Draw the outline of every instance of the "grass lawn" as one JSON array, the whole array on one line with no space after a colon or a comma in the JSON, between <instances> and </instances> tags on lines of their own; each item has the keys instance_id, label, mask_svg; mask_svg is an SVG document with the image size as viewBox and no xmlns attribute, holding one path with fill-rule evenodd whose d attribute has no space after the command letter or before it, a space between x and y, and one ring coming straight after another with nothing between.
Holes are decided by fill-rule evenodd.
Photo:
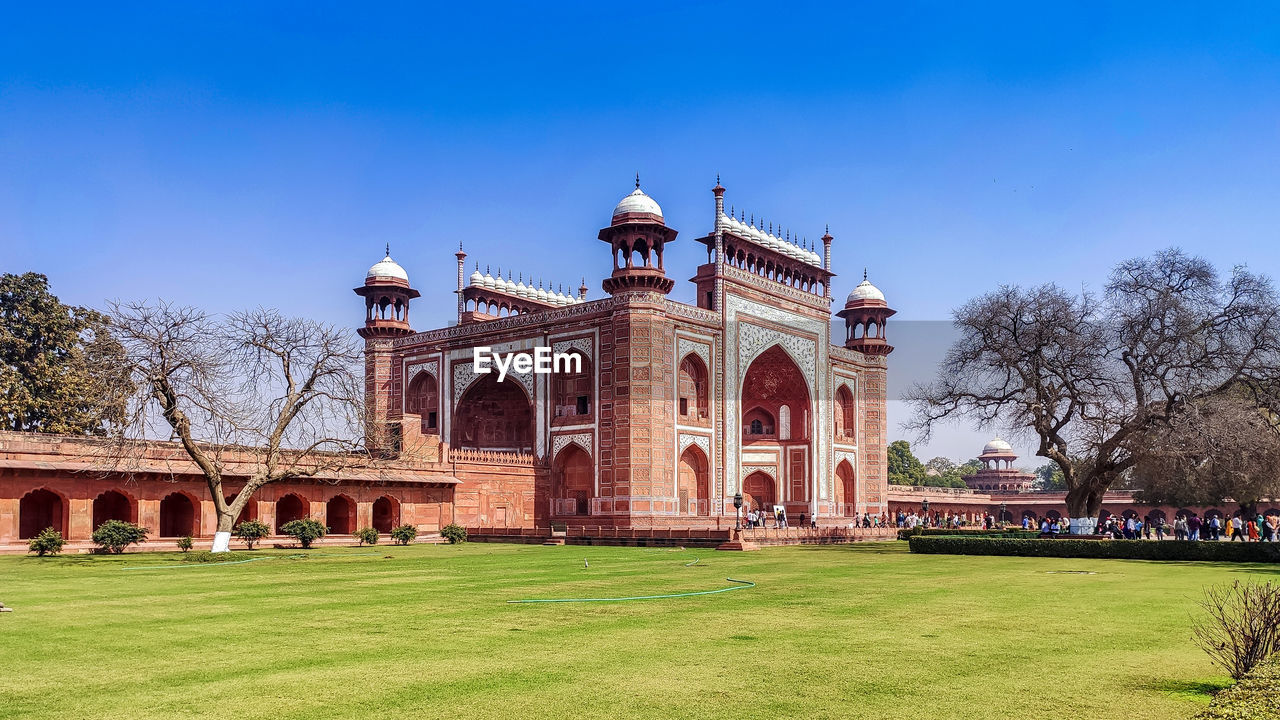
<instances>
[{"instance_id":1,"label":"grass lawn","mask_svg":"<svg viewBox=\"0 0 1280 720\"><path fill-rule=\"evenodd\" d=\"M898 542L844 546L773 548L754 553L482 544L317 550L305 559L287 559L287 551L257 551L277 558L244 564L132 570L136 566L178 564L177 555L151 553L109 557L0 557L0 600L17 611L0 615L0 718L348 718L371 717L442 718L876 718L893 717L1020 718L1068 717L1187 718L1228 681L1190 640L1189 623L1204 585L1240 579L1275 579L1277 567L1129 561L911 555ZM715 595L624 603L507 604L508 599L642 595L724 588L726 576L755 582L758 586Z\"/></svg>"}]
</instances>

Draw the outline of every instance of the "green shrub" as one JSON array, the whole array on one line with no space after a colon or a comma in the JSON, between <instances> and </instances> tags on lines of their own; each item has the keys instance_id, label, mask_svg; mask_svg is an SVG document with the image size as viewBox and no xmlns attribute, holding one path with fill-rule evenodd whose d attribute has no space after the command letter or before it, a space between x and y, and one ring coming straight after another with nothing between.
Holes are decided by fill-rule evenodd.
<instances>
[{"instance_id":1,"label":"green shrub","mask_svg":"<svg viewBox=\"0 0 1280 720\"><path fill-rule=\"evenodd\" d=\"M36 552L38 556L55 555L60 552L64 544L64 539L60 532L51 527L42 531L28 542L29 552Z\"/></svg>"},{"instance_id":2,"label":"green shrub","mask_svg":"<svg viewBox=\"0 0 1280 720\"><path fill-rule=\"evenodd\" d=\"M262 555L257 555L241 552L226 552L216 553L209 551L201 551L186 554L181 557L184 562L204 563L229 562L266 557Z\"/></svg>"},{"instance_id":3,"label":"green shrub","mask_svg":"<svg viewBox=\"0 0 1280 720\"><path fill-rule=\"evenodd\" d=\"M328 529L316 520L309 518L291 520L280 527L282 534L296 538L304 549L310 548L313 541L324 536Z\"/></svg>"},{"instance_id":4,"label":"green shrub","mask_svg":"<svg viewBox=\"0 0 1280 720\"><path fill-rule=\"evenodd\" d=\"M467 532L465 528L456 524L449 524L441 529L441 535L452 544L466 542L467 538Z\"/></svg>"},{"instance_id":5,"label":"green shrub","mask_svg":"<svg viewBox=\"0 0 1280 720\"><path fill-rule=\"evenodd\" d=\"M1276 658L1257 667L1234 685L1216 694L1208 708L1195 716L1195 720L1266 720L1280 717L1280 658Z\"/></svg>"},{"instance_id":6,"label":"green shrub","mask_svg":"<svg viewBox=\"0 0 1280 720\"><path fill-rule=\"evenodd\" d=\"M122 553L128 546L145 542L149 531L147 529L130 522L112 519L105 521L94 530L91 537L92 541L103 550L116 554Z\"/></svg>"},{"instance_id":7,"label":"green shrub","mask_svg":"<svg viewBox=\"0 0 1280 720\"><path fill-rule=\"evenodd\" d=\"M936 537L918 536L909 539L911 552L920 553L1078 558L1100 558L1187 561L1280 562L1280 543L1237 543L1198 541L1087 540L1064 537L1049 539L1019 539L941 536Z\"/></svg>"},{"instance_id":8,"label":"green shrub","mask_svg":"<svg viewBox=\"0 0 1280 720\"><path fill-rule=\"evenodd\" d=\"M177 541L177 545L180 550L185 553L189 551L193 548L193 539L190 535L181 537Z\"/></svg>"},{"instance_id":9,"label":"green shrub","mask_svg":"<svg viewBox=\"0 0 1280 720\"><path fill-rule=\"evenodd\" d=\"M417 537L417 530L416 526L408 524L402 524L392 529L390 535L397 544L402 545L408 545Z\"/></svg>"},{"instance_id":10,"label":"green shrub","mask_svg":"<svg viewBox=\"0 0 1280 720\"><path fill-rule=\"evenodd\" d=\"M377 544L379 537L378 531L375 528L369 527L358 529L353 536L358 540L360 545L366 544L371 545Z\"/></svg>"},{"instance_id":11,"label":"green shrub","mask_svg":"<svg viewBox=\"0 0 1280 720\"><path fill-rule=\"evenodd\" d=\"M245 542L250 550L254 549L255 544L261 539L270 535L271 531L270 527L266 524L257 520L249 520L236 525L232 533Z\"/></svg>"}]
</instances>

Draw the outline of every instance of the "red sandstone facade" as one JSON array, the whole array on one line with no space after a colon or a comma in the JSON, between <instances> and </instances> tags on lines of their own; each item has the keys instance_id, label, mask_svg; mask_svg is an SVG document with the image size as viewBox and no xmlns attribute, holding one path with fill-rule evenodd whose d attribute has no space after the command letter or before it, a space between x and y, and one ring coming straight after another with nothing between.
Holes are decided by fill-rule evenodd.
<instances>
[{"instance_id":1,"label":"red sandstone facade","mask_svg":"<svg viewBox=\"0 0 1280 720\"><path fill-rule=\"evenodd\" d=\"M864 277L840 311L846 337L832 344L830 233L824 234L822 256L781 230L725 211L723 186L715 186L712 230L695 240L706 247L707 262L693 269L697 303L673 302L664 249L678 237L637 183L598 234L612 258L612 270L601 284L607 296L589 301L585 283L574 297L478 272L464 279L465 254L458 248L457 325L415 333L409 323L410 302L419 297L404 269L388 257L373 266L356 292L365 304L366 402L371 415L388 428L385 468L263 488L246 514L277 526L294 517L320 518L339 537L359 528L411 523L428 535L449 522L484 528L548 528L551 524L660 530L725 529L735 525L735 495L752 507L779 505L825 524L845 524L841 518L886 512L886 435L887 303ZM96 457L85 440L25 435L0 435L0 548L52 525L73 541L84 541L102 519L129 519L152 528L152 537L212 536L213 512L202 478L173 444L154 443L151 470L123 475ZM513 372L500 382L496 373L476 373L474 347L501 352L534 352L538 347L577 357L581 367L555 373Z\"/></svg>"}]
</instances>

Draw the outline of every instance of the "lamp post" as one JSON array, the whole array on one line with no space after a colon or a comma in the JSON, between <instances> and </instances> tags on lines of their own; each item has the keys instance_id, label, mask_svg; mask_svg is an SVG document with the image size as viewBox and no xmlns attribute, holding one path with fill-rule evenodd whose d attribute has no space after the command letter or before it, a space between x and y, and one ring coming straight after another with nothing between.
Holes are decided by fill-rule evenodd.
<instances>
[{"instance_id":1,"label":"lamp post","mask_svg":"<svg viewBox=\"0 0 1280 720\"><path fill-rule=\"evenodd\" d=\"M922 516L923 514L922 523L927 527L928 525L928 516L929 502L926 497L922 502Z\"/></svg>"},{"instance_id":2,"label":"lamp post","mask_svg":"<svg viewBox=\"0 0 1280 720\"><path fill-rule=\"evenodd\" d=\"M743 506L744 501L742 493L738 491L735 495L733 500L735 509L735 530L741 529L741 509Z\"/></svg>"},{"instance_id":3,"label":"lamp post","mask_svg":"<svg viewBox=\"0 0 1280 720\"><path fill-rule=\"evenodd\" d=\"M1000 523L1003 528L1005 521L1005 515L1007 511L1007 505L1006 501L1002 501L1000 508Z\"/></svg>"}]
</instances>

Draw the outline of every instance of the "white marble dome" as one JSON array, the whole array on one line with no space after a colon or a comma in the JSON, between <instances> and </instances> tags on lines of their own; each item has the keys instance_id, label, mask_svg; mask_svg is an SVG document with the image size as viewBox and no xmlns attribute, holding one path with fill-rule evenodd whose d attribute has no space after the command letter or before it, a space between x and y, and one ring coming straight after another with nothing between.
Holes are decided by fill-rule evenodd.
<instances>
[{"instance_id":1,"label":"white marble dome","mask_svg":"<svg viewBox=\"0 0 1280 720\"><path fill-rule=\"evenodd\" d=\"M394 278L408 282L409 278L404 268L394 261L388 253L382 260L371 266L366 275L366 279L378 277L387 277Z\"/></svg>"},{"instance_id":2,"label":"white marble dome","mask_svg":"<svg viewBox=\"0 0 1280 720\"><path fill-rule=\"evenodd\" d=\"M872 300L884 302L885 298L884 294L876 287L865 279L859 283L849 295L847 300L850 302Z\"/></svg>"},{"instance_id":3,"label":"white marble dome","mask_svg":"<svg viewBox=\"0 0 1280 720\"><path fill-rule=\"evenodd\" d=\"M997 436L985 445L983 450L983 454L1005 454L1014 452L1011 445Z\"/></svg>"},{"instance_id":4,"label":"white marble dome","mask_svg":"<svg viewBox=\"0 0 1280 720\"><path fill-rule=\"evenodd\" d=\"M615 207L612 214L614 218L630 213L646 213L662 217L662 210L659 204L637 187L633 192L623 198Z\"/></svg>"}]
</instances>

